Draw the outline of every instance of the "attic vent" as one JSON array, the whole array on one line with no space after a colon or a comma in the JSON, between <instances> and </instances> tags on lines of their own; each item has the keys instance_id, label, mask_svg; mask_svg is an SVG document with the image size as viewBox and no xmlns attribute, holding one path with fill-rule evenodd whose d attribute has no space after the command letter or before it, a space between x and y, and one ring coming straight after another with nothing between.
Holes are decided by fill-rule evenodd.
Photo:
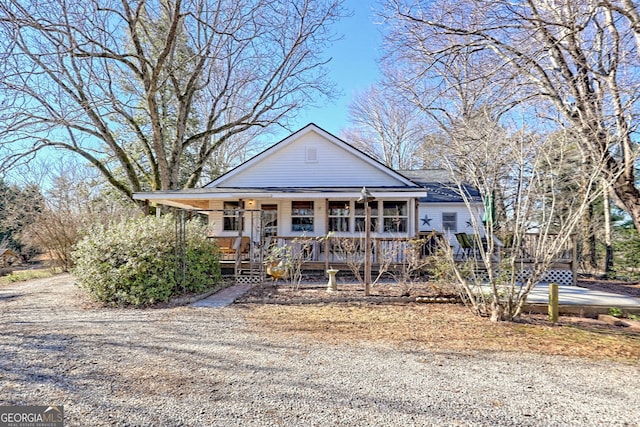
<instances>
[{"instance_id":1,"label":"attic vent","mask_svg":"<svg viewBox=\"0 0 640 427\"><path fill-rule=\"evenodd\" d=\"M315 147L307 147L306 150L306 162L309 163L316 163L318 160L317 155L317 151Z\"/></svg>"}]
</instances>

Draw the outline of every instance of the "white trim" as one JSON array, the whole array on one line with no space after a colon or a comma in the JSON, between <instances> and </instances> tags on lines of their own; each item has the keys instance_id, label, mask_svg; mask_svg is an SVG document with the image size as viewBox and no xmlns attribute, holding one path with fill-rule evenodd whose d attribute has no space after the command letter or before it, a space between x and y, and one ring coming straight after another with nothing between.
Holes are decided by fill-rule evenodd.
<instances>
[{"instance_id":1,"label":"white trim","mask_svg":"<svg viewBox=\"0 0 640 427\"><path fill-rule=\"evenodd\" d=\"M298 200L311 199L323 199L327 198L332 199L340 198L349 199L358 199L361 195L359 191L343 192L302 192L272 193L240 193L236 192L222 193L177 193L173 194L161 193L135 193L133 197L136 200L172 201L185 200L214 200L248 198L257 199L269 198L274 199L294 199ZM404 199L417 198L424 197L426 193L423 189L422 191L399 192L387 191L382 192L372 191L373 195L379 199L387 198Z\"/></svg>"}]
</instances>

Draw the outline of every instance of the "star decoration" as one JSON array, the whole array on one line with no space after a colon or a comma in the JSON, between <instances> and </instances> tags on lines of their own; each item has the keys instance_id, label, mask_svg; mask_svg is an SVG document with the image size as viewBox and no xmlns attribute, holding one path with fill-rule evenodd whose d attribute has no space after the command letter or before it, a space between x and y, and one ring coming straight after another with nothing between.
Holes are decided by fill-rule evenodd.
<instances>
[{"instance_id":1,"label":"star decoration","mask_svg":"<svg viewBox=\"0 0 640 427\"><path fill-rule=\"evenodd\" d=\"M424 218L420 219L422 220L422 225L425 225L430 226L430 223L432 219L428 217L428 214L426 214L425 213Z\"/></svg>"},{"instance_id":2,"label":"star decoration","mask_svg":"<svg viewBox=\"0 0 640 427\"><path fill-rule=\"evenodd\" d=\"M472 222L473 221L469 220L467 222L466 220L467 227L472 228L473 226Z\"/></svg>"}]
</instances>

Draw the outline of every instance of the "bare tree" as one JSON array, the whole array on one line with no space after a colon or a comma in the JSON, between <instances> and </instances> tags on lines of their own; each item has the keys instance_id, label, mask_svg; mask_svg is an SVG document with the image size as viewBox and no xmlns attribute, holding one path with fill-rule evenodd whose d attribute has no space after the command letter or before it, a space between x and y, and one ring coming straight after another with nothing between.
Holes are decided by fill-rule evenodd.
<instances>
[{"instance_id":1,"label":"bare tree","mask_svg":"<svg viewBox=\"0 0 640 427\"><path fill-rule=\"evenodd\" d=\"M215 149L203 168L201 179L201 184L204 185L218 177L232 168L242 163L253 155L266 148L264 145L259 143L257 139L262 139L266 134L263 129L251 129L235 135L227 139L225 143L220 145Z\"/></svg>"},{"instance_id":2,"label":"bare tree","mask_svg":"<svg viewBox=\"0 0 640 427\"><path fill-rule=\"evenodd\" d=\"M610 184L617 202L633 219L636 230L640 231L640 190L636 183L637 145L634 140L637 132L640 80L638 73L640 62L640 15L637 4L627 0L591 2L526 0L521 2L506 1L448 0L439 2L390 0L384 13L392 26L387 42L390 62L397 63L396 69L401 69L403 87L424 109L433 112L451 108L438 97L449 91L460 91L456 84L475 88L470 98L459 98L460 107L471 106L479 100L497 110L508 111L515 105L528 105L530 109L524 119L532 125L536 123L541 128L562 126L574 133L584 154L600 167L605 180Z\"/></svg>"},{"instance_id":3,"label":"bare tree","mask_svg":"<svg viewBox=\"0 0 640 427\"><path fill-rule=\"evenodd\" d=\"M366 251L365 237L361 235L357 237L336 237L330 234L325 237L329 242L338 260L346 265L359 284L366 287L364 275ZM369 286L375 286L382 279L385 274L389 273L392 266L401 258L406 245L403 239L398 239L385 242L383 246L379 246L380 251L376 253L376 275Z\"/></svg>"},{"instance_id":4,"label":"bare tree","mask_svg":"<svg viewBox=\"0 0 640 427\"><path fill-rule=\"evenodd\" d=\"M576 146L572 138L561 138L556 134L546 136L519 129L520 120L510 126L493 127L489 116L484 123L477 116L474 121L460 126L465 132L452 132L445 157L457 187L471 213L471 223L473 232L471 252L461 264L450 251L447 257L460 287L463 298L477 314L488 315L494 320L513 320L519 316L530 292L541 281L550 281L549 272L558 259L569 260L574 256L573 233L590 205L601 195L602 187L595 184L600 182L600 163L588 162L579 166L582 180L588 181L582 190L567 198L567 171L576 169ZM472 199L464 189L467 183L481 190L485 212L483 222ZM467 140L469 135L485 135L480 139ZM486 130L492 128L496 131L487 135ZM498 216L496 205L503 207ZM474 133L473 127L480 127Z\"/></svg>"},{"instance_id":5,"label":"bare tree","mask_svg":"<svg viewBox=\"0 0 640 427\"><path fill-rule=\"evenodd\" d=\"M424 137L425 132L420 120L420 110L414 105L398 97L391 91L373 86L356 96L349 107L349 119L353 126L343 131L342 136L355 146L395 170L408 170L422 167L421 157L418 155L425 142Z\"/></svg>"},{"instance_id":6,"label":"bare tree","mask_svg":"<svg viewBox=\"0 0 640 427\"><path fill-rule=\"evenodd\" d=\"M105 186L103 178L96 170L73 161L62 161L55 163L49 161L48 182L41 208L33 215L33 219L20 232L20 239L30 246L38 249L40 253L48 253L52 261L64 270L69 270L72 266L71 254L74 247L91 225L101 224L106 226L134 216L140 212L131 201L123 197L121 193L115 193L110 186Z\"/></svg>"},{"instance_id":7,"label":"bare tree","mask_svg":"<svg viewBox=\"0 0 640 427\"><path fill-rule=\"evenodd\" d=\"M605 160L583 155L574 133L568 128L563 134L556 125L532 129L527 120L542 110L540 104L519 100L520 94L509 83L518 84L517 75L502 80L499 75L485 72L491 69L491 55L469 46L463 46L446 61L438 62L436 54L423 52L422 62L415 64L420 55L404 45L404 38L389 38L388 43L396 42L410 53L403 61L395 61L398 68L394 75L400 92L420 108L441 137L439 157L450 171L457 193L461 194L470 212L471 226L474 231L467 257L461 264L449 250L447 258L463 297L476 314L490 315L492 320L512 320L518 317L530 292L546 275L556 259L565 257L572 253L572 234L587 209L599 195L600 170ZM485 212L482 216L476 201L468 191L469 185L478 190L482 197ZM579 185L582 190L571 197L565 197L569 185ZM580 181L569 175L569 170L580 175ZM434 48L423 39L423 48ZM420 70L427 63L433 67Z\"/></svg>"},{"instance_id":8,"label":"bare tree","mask_svg":"<svg viewBox=\"0 0 640 427\"><path fill-rule=\"evenodd\" d=\"M28 160L42 148L51 147L68 150L80 156L100 170L110 184L128 197L137 191L193 187L200 179L209 160L229 140L242 133L285 124L296 110L318 97L333 95L320 52L334 39L329 26L343 15L341 0L305 0L294 2L282 0L186 0L150 1L106 0L27 2L9 0L0 4L0 91L2 95L0 145L4 151L4 168Z\"/></svg>"}]
</instances>

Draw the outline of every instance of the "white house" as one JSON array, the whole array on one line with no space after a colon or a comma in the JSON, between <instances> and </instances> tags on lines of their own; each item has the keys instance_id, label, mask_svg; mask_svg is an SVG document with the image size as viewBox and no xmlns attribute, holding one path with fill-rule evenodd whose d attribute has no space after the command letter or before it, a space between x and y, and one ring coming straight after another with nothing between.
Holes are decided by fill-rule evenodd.
<instances>
[{"instance_id":1,"label":"white house","mask_svg":"<svg viewBox=\"0 0 640 427\"><path fill-rule=\"evenodd\" d=\"M201 188L141 193L134 194L135 199L186 209L199 211L209 216L210 234L221 239L245 237L250 244L268 239L292 239L303 235L307 237L330 235L336 237L360 237L364 231L366 209L364 203L359 201L364 186L376 200L368 202L371 208L371 237L380 241L413 238L422 232L435 231L449 235L451 244L457 244L452 235L457 232L472 232L469 211L459 195L447 183L446 175L442 171L426 170L397 172L388 167L314 124L309 124L291 135ZM472 192L480 216L482 203L477 194ZM314 259L320 261L323 255L319 249Z\"/></svg>"}]
</instances>

